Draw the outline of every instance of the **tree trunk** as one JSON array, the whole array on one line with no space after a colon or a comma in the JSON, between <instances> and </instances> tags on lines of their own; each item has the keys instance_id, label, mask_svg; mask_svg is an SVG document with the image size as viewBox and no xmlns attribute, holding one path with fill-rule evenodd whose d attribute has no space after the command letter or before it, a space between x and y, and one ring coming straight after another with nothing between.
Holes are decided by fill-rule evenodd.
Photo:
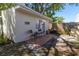
<instances>
[{"instance_id":1,"label":"tree trunk","mask_svg":"<svg viewBox=\"0 0 79 59\"><path fill-rule=\"evenodd\" d=\"M65 33L62 23L58 24L60 23L57 23L58 32L60 32L60 34L65 34Z\"/></svg>"},{"instance_id":2,"label":"tree trunk","mask_svg":"<svg viewBox=\"0 0 79 59\"><path fill-rule=\"evenodd\" d=\"M1 32L2 40L4 38L3 27L3 22L1 17Z\"/></svg>"}]
</instances>

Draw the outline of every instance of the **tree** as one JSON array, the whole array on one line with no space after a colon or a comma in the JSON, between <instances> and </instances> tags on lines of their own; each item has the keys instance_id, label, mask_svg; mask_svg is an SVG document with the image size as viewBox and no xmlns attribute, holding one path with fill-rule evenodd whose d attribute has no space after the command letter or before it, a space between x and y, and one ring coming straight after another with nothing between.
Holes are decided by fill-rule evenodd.
<instances>
[{"instance_id":1,"label":"tree","mask_svg":"<svg viewBox=\"0 0 79 59\"><path fill-rule=\"evenodd\" d=\"M53 22L56 23L63 23L64 18L62 17L53 17Z\"/></svg>"},{"instance_id":2,"label":"tree","mask_svg":"<svg viewBox=\"0 0 79 59\"><path fill-rule=\"evenodd\" d=\"M3 10L10 8L13 6L15 6L15 4L9 3L0 3L0 11Z\"/></svg>"},{"instance_id":3,"label":"tree","mask_svg":"<svg viewBox=\"0 0 79 59\"><path fill-rule=\"evenodd\" d=\"M55 12L63 9L64 8L64 4L58 3L32 3L30 4L24 4L28 7L29 7L34 10L42 14L51 18L53 18L53 15L55 15Z\"/></svg>"},{"instance_id":4,"label":"tree","mask_svg":"<svg viewBox=\"0 0 79 59\"><path fill-rule=\"evenodd\" d=\"M52 22L54 23L52 23L53 29L55 29L61 34L65 34L65 31L63 27L63 23L62 25L64 18L62 17L54 17Z\"/></svg>"},{"instance_id":5,"label":"tree","mask_svg":"<svg viewBox=\"0 0 79 59\"><path fill-rule=\"evenodd\" d=\"M62 3L26 3L25 5L30 8L40 13L53 19L54 16L57 11L64 10L65 7L64 6L68 4ZM78 6L79 4L77 3L69 3L68 5L73 6L71 5L75 6Z\"/></svg>"},{"instance_id":6,"label":"tree","mask_svg":"<svg viewBox=\"0 0 79 59\"><path fill-rule=\"evenodd\" d=\"M1 16L1 11L12 7L16 5L15 4L9 3L0 3L0 14ZM0 19L0 24L1 22L0 26L1 24L1 30L2 28L1 32L2 30L1 39L0 41L4 39L3 27L3 21L1 17Z\"/></svg>"}]
</instances>

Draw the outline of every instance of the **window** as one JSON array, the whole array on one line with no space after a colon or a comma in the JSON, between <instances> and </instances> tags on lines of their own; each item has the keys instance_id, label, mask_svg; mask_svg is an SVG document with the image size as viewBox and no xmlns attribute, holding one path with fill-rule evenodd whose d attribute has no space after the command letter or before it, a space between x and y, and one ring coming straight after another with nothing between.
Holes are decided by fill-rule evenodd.
<instances>
[{"instance_id":1,"label":"window","mask_svg":"<svg viewBox=\"0 0 79 59\"><path fill-rule=\"evenodd\" d=\"M28 30L27 33L29 34L34 32L32 30Z\"/></svg>"},{"instance_id":2,"label":"window","mask_svg":"<svg viewBox=\"0 0 79 59\"><path fill-rule=\"evenodd\" d=\"M27 25L31 23L27 21L27 22L24 23L27 24Z\"/></svg>"}]
</instances>

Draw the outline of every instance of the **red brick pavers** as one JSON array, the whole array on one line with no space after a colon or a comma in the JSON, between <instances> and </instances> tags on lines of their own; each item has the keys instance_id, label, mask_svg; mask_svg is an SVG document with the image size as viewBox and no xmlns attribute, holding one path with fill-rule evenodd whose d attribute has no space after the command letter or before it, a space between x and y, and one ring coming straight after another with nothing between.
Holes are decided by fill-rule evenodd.
<instances>
[{"instance_id":1,"label":"red brick pavers","mask_svg":"<svg viewBox=\"0 0 79 59\"><path fill-rule=\"evenodd\" d=\"M35 39L30 39L26 42L30 44L32 43L35 44L40 45L40 46L44 44L52 38L52 35L50 34L46 35L45 35L41 37L38 37L38 38L34 40Z\"/></svg>"}]
</instances>

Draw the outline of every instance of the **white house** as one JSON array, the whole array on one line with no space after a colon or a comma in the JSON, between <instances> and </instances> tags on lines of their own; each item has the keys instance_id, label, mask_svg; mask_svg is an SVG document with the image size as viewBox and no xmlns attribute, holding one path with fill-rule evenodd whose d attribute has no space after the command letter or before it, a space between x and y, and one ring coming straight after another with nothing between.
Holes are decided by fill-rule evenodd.
<instances>
[{"instance_id":1,"label":"white house","mask_svg":"<svg viewBox=\"0 0 79 59\"><path fill-rule=\"evenodd\" d=\"M31 9L27 7L20 5L16 5L18 6L5 10L2 11L2 16L3 24L4 22L3 28L5 35L12 39L15 43L23 41L28 40L31 33L37 32L41 31L45 33L48 29L52 29L51 28L52 27L50 22L51 18L49 18ZM50 23L50 27L49 26Z\"/></svg>"}]
</instances>

